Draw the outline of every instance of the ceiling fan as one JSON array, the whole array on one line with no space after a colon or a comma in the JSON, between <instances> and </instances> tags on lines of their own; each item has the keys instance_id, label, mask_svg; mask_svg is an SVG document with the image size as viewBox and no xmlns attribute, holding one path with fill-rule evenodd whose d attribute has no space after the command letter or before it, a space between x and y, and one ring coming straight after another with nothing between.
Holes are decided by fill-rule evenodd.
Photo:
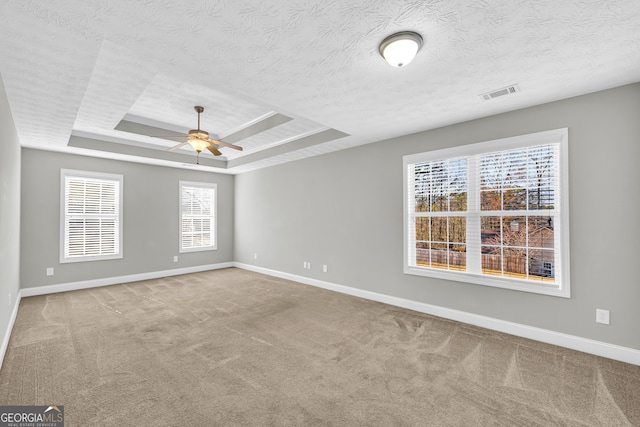
<instances>
[{"instance_id":1,"label":"ceiling fan","mask_svg":"<svg viewBox=\"0 0 640 427\"><path fill-rule=\"evenodd\" d=\"M197 153L197 157L196 164L199 164L199 155L204 149L208 149L214 156L219 156L222 154L219 150L220 147L228 147L242 152L243 148L239 146L210 138L208 132L200 129L200 114L204 111L204 107L200 106L193 106L198 115L198 124L197 129L189 130L188 135L176 136L157 136L163 138L186 138L186 141L170 148L166 151L173 151L187 144L191 145Z\"/></svg>"}]
</instances>

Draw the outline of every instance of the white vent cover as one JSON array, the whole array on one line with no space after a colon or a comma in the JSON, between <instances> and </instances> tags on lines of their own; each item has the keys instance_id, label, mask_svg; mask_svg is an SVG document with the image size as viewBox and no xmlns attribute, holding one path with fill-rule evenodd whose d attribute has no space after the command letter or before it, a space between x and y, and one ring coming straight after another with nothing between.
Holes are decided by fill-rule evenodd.
<instances>
[{"instance_id":1,"label":"white vent cover","mask_svg":"<svg viewBox=\"0 0 640 427\"><path fill-rule=\"evenodd\" d=\"M490 100L501 96L508 95L516 93L520 91L518 84L514 84L509 86L492 91L479 95L483 100Z\"/></svg>"}]
</instances>

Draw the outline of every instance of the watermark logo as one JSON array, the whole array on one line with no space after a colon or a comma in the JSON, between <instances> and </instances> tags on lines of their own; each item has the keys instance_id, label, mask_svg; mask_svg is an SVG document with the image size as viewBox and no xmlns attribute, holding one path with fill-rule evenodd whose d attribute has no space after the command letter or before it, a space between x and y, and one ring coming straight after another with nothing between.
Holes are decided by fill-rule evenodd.
<instances>
[{"instance_id":1,"label":"watermark logo","mask_svg":"<svg viewBox=\"0 0 640 427\"><path fill-rule=\"evenodd\" d=\"M64 406L60 405L53 405L49 406L0 406L0 427L64 427Z\"/></svg>"}]
</instances>

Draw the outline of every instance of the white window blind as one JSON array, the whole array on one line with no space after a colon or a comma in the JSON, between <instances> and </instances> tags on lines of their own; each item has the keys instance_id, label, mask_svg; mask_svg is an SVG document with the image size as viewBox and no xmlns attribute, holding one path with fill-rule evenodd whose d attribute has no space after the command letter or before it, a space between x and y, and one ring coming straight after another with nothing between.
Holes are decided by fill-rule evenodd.
<instances>
[{"instance_id":1,"label":"white window blind","mask_svg":"<svg viewBox=\"0 0 640 427\"><path fill-rule=\"evenodd\" d=\"M216 194L217 188L216 184L203 183L180 181L180 252L185 252L216 249Z\"/></svg>"},{"instance_id":2,"label":"white window blind","mask_svg":"<svg viewBox=\"0 0 640 427\"><path fill-rule=\"evenodd\" d=\"M122 228L121 213L122 194L121 189L123 179L121 175L104 174L63 169L61 173L62 205L62 217L61 262L85 261L118 258L122 258L121 241L121 232Z\"/></svg>"},{"instance_id":3,"label":"white window blind","mask_svg":"<svg viewBox=\"0 0 640 427\"><path fill-rule=\"evenodd\" d=\"M443 150L405 156L405 273L421 275L569 297L567 183L567 129L551 131Z\"/></svg>"}]
</instances>

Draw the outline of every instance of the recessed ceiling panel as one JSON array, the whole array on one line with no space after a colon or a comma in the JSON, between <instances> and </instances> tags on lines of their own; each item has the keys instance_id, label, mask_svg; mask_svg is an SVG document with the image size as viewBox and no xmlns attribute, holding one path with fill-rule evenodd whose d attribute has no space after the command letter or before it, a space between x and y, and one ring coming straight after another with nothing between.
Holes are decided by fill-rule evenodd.
<instances>
[{"instance_id":1,"label":"recessed ceiling panel","mask_svg":"<svg viewBox=\"0 0 640 427\"><path fill-rule=\"evenodd\" d=\"M132 115L151 119L160 122L182 126L186 126L190 129L197 129L197 114L194 110L194 106L201 106L205 109L201 115L200 128L206 130L211 134L222 135L227 134L259 117L269 114L273 110L269 107L257 102L251 102L240 96L227 93L208 87L189 83L169 75L158 74L127 112Z\"/></svg>"},{"instance_id":2,"label":"recessed ceiling panel","mask_svg":"<svg viewBox=\"0 0 640 427\"><path fill-rule=\"evenodd\" d=\"M143 144L138 145L128 144L122 144L114 142L108 142L80 136L72 135L69 141L68 147L82 148L99 152L103 152L121 154L127 156L132 156L140 158L147 158L159 160L170 161L192 165L196 165L196 157L190 153L180 153L157 150ZM199 164L201 165L219 168L226 169L226 161L210 156L201 155L199 159Z\"/></svg>"},{"instance_id":3,"label":"recessed ceiling panel","mask_svg":"<svg viewBox=\"0 0 640 427\"><path fill-rule=\"evenodd\" d=\"M293 120L292 118L279 113L273 113L263 117L261 117L248 124L242 125L244 126L226 135L218 136L218 138L228 143L234 143L245 140L257 134L259 134Z\"/></svg>"},{"instance_id":4,"label":"recessed ceiling panel","mask_svg":"<svg viewBox=\"0 0 640 427\"><path fill-rule=\"evenodd\" d=\"M158 66L140 57L127 49L108 41L104 41L94 68L74 125L74 130L79 131L98 133L105 129L113 129L121 119L123 113L129 110L153 79L157 71Z\"/></svg>"},{"instance_id":5,"label":"recessed ceiling panel","mask_svg":"<svg viewBox=\"0 0 640 427\"><path fill-rule=\"evenodd\" d=\"M289 143L297 139L328 129L328 128L309 120L301 119L295 119L281 125L256 134L237 143L243 146L243 152L226 153L229 159L237 158L258 151Z\"/></svg>"}]
</instances>

